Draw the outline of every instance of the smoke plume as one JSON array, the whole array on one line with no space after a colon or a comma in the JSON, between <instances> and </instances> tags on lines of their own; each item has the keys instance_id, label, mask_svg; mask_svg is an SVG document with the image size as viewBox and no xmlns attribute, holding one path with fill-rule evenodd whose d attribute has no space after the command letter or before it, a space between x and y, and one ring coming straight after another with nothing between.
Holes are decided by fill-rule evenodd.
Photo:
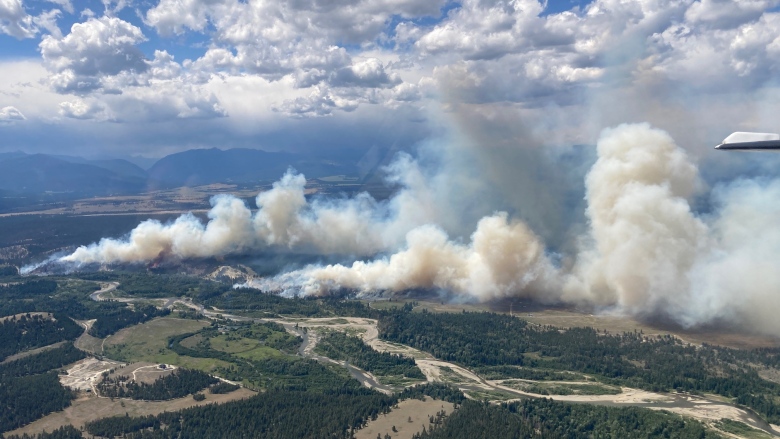
<instances>
[{"instance_id":1,"label":"smoke plume","mask_svg":"<svg viewBox=\"0 0 780 439\"><path fill-rule=\"evenodd\" d=\"M105 239L53 261L62 264L149 262L160 257L193 258L273 250L353 257L353 264L314 265L266 278L253 279L244 285L287 294L319 295L343 289L372 294L431 288L460 301L485 301L505 297L527 297L546 302L565 302L612 309L633 315L671 319L686 327L726 322L764 333L778 333L780 323L773 312L780 308L780 270L775 269L780 251L780 181L742 179L717 186L708 192L695 165L667 133L644 124L632 124L604 130L597 143L598 158L585 179L586 222L573 229L583 230L569 254L555 254L519 215L498 210L474 222L470 237L456 233L469 222L456 222L458 206L451 191L444 193L441 176L453 170L443 169L433 172L403 154L388 170L388 180L401 188L388 202L378 202L365 193L352 198L306 200L304 196L305 177L289 172L269 190L258 195L254 213L239 199L228 196L214 197L206 224L188 214L169 224L146 220L124 239ZM697 214L690 200L708 195L712 211Z\"/></svg>"}]
</instances>

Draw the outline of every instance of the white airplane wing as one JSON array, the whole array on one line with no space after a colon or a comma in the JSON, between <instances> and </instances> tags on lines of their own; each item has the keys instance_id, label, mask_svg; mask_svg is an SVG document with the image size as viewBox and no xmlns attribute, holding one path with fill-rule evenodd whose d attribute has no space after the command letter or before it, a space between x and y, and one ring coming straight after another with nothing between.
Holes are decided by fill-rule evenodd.
<instances>
[{"instance_id":1,"label":"white airplane wing","mask_svg":"<svg viewBox=\"0 0 780 439\"><path fill-rule=\"evenodd\" d=\"M770 133L736 132L730 135L720 144L715 147L715 149L722 150L755 151L765 151L780 150L780 134Z\"/></svg>"}]
</instances>

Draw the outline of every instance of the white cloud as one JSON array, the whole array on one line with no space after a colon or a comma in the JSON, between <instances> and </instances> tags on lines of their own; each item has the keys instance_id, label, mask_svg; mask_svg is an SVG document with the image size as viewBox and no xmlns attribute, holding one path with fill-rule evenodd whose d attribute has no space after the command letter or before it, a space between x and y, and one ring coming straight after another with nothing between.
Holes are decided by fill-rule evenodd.
<instances>
[{"instance_id":1,"label":"white cloud","mask_svg":"<svg viewBox=\"0 0 780 439\"><path fill-rule=\"evenodd\" d=\"M60 29L57 24L57 21L61 15L61 11L57 9L53 9L42 13L38 16L33 18L33 21L37 27L46 31L53 36L59 38L63 35Z\"/></svg>"},{"instance_id":2,"label":"white cloud","mask_svg":"<svg viewBox=\"0 0 780 439\"><path fill-rule=\"evenodd\" d=\"M148 61L136 45L147 40L140 28L118 18L105 16L98 18L89 18L86 22L73 25L70 33L63 37L47 36L39 43L45 66L52 72L48 82L56 92L63 94L74 94L82 97L59 104L59 116L70 118L103 121L155 121L171 119L224 117L226 113L213 93L206 91L201 85L202 81L197 76L191 75L166 51L155 51L154 58Z\"/></svg>"},{"instance_id":3,"label":"white cloud","mask_svg":"<svg viewBox=\"0 0 780 439\"><path fill-rule=\"evenodd\" d=\"M135 45L146 40L140 28L115 17L102 17L97 19L92 18L83 23L77 23L72 26L70 34L61 38L51 35L44 37L40 44L40 50L46 65L53 73L51 80L53 86L58 92L79 93L87 93L102 87L102 77L114 76L127 71L140 73L148 68L143 55Z\"/></svg>"},{"instance_id":4,"label":"white cloud","mask_svg":"<svg viewBox=\"0 0 780 439\"><path fill-rule=\"evenodd\" d=\"M377 58L371 58L356 62L348 67L343 68L337 71L329 82L334 86L351 86L373 88L381 88L395 85L401 82L397 74L388 73L385 69L384 65Z\"/></svg>"},{"instance_id":5,"label":"white cloud","mask_svg":"<svg viewBox=\"0 0 780 439\"><path fill-rule=\"evenodd\" d=\"M778 0L700 0L692 4L685 14L686 21L693 24L704 25L714 28L728 29L736 27L759 18L765 10L778 5Z\"/></svg>"},{"instance_id":6,"label":"white cloud","mask_svg":"<svg viewBox=\"0 0 780 439\"><path fill-rule=\"evenodd\" d=\"M32 38L37 34L37 30L33 22L33 17L27 14L21 0L0 0L0 32L7 34L19 39L28 38Z\"/></svg>"},{"instance_id":7,"label":"white cloud","mask_svg":"<svg viewBox=\"0 0 780 439\"><path fill-rule=\"evenodd\" d=\"M16 108L12 106L7 106L0 109L0 124L14 123L13 122L26 120L25 116Z\"/></svg>"},{"instance_id":8,"label":"white cloud","mask_svg":"<svg viewBox=\"0 0 780 439\"><path fill-rule=\"evenodd\" d=\"M77 100L62 102L59 106L59 114L64 117L76 119L105 121L114 120L114 117L110 114L109 110L98 102L94 101L86 101L83 99L75 99Z\"/></svg>"},{"instance_id":9,"label":"white cloud","mask_svg":"<svg viewBox=\"0 0 780 439\"><path fill-rule=\"evenodd\" d=\"M46 0L52 3L56 4L60 6L61 6L63 10L64 10L70 14L74 14L74 8L72 3L71 0Z\"/></svg>"}]
</instances>

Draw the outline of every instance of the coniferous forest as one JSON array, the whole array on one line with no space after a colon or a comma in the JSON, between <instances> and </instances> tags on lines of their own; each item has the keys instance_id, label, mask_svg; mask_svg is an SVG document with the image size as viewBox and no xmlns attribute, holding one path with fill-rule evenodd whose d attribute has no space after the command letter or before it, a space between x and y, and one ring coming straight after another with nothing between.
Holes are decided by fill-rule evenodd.
<instances>
[{"instance_id":1,"label":"coniferous forest","mask_svg":"<svg viewBox=\"0 0 780 439\"><path fill-rule=\"evenodd\" d=\"M179 368L170 374L156 379L150 384L134 381L126 376L120 376L113 378L105 376L97 386L98 392L103 396L155 401L167 400L182 397L196 392L218 382L219 380L201 371Z\"/></svg>"},{"instance_id":2,"label":"coniferous forest","mask_svg":"<svg viewBox=\"0 0 780 439\"><path fill-rule=\"evenodd\" d=\"M709 392L736 399L737 403L751 408L773 423L780 423L780 405L776 399L780 392L780 384L761 378L752 364L777 365L780 350L740 351L712 346L694 347L671 336L646 336L640 333L606 334L591 328L572 328L563 330L559 327L530 325L525 321L505 315L482 313L437 314L426 312L412 312L402 309L387 314L379 319L380 336L387 340L412 346L438 357L473 367L508 365L563 371L573 371L595 375L604 382L655 391Z\"/></svg>"},{"instance_id":3,"label":"coniferous forest","mask_svg":"<svg viewBox=\"0 0 780 439\"><path fill-rule=\"evenodd\" d=\"M671 414L643 409L569 404L542 399L528 399L507 404L490 404L469 400L453 386L427 384L407 389L392 397L365 388L341 367L296 356L302 339L275 322L230 322L220 321L197 331L167 338L167 348L178 355L220 361L213 373L262 392L249 399L144 417L114 416L86 424L87 433L104 437L164 438L181 437L244 437L293 438L346 437L373 418L387 412L402 399L432 397L453 402L459 409L448 415L440 414L418 434L418 438L501 437L575 438L628 437L709 438L717 436L700 423ZM413 304L386 310L371 309L360 302L335 298L290 299L249 290L228 290L219 284L170 275L165 281L166 288L231 309L245 308L250 315L355 316L377 318L380 338L413 347L469 368L488 379L521 379L543 381L564 381L585 375L603 383L659 391L715 393L751 408L769 422L778 422L780 386L759 376L758 367L779 368L780 349L736 350L712 346L691 346L671 336L647 336L639 332L612 334L590 328L563 328L535 325L510 316L488 313L435 314L415 311ZM73 319L96 318L90 334L103 337L124 328L168 313L153 306L106 301L96 302L86 298L94 289L89 282L22 280L0 305L0 309L19 316L2 321L0 334L15 343L1 345L5 356L65 341L44 350L0 365L0 429L5 432L68 406L75 394L60 385L57 375L62 367L86 357L70 343L84 331ZM235 391L236 386L218 381L206 373L182 368L147 385L111 375L98 386L101 395L144 400L168 400L210 389L213 394ZM373 350L359 338L331 331L322 337L317 348L322 355L349 363L380 376L424 377L412 359ZM161 297L166 293L153 286L153 275L128 276L128 289L138 296ZM229 345L251 342L264 354L247 355L224 349ZM80 430L63 428L39 437L50 438L82 437ZM109 273L93 275L101 280L125 279ZM29 314L52 310L52 317Z\"/></svg>"},{"instance_id":4,"label":"coniferous forest","mask_svg":"<svg viewBox=\"0 0 780 439\"><path fill-rule=\"evenodd\" d=\"M413 359L384 352L378 352L364 343L360 338L346 335L340 332L331 332L324 336L317 345L318 352L332 359L347 361L362 369L378 375L391 376L402 376L408 378L425 379L425 377L416 365Z\"/></svg>"}]
</instances>

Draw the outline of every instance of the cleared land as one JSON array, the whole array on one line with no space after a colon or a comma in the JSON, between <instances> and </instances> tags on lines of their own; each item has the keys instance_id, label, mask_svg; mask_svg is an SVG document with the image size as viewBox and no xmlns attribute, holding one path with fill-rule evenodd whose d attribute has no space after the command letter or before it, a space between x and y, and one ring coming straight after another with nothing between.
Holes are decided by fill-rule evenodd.
<instances>
[{"instance_id":1,"label":"cleared land","mask_svg":"<svg viewBox=\"0 0 780 439\"><path fill-rule=\"evenodd\" d=\"M88 332L97 319L90 319L92 320L75 321L85 328L85 330L80 337L76 339L74 343L75 347L84 351L99 355L103 353L103 339L92 336Z\"/></svg>"},{"instance_id":2,"label":"cleared land","mask_svg":"<svg viewBox=\"0 0 780 439\"><path fill-rule=\"evenodd\" d=\"M229 366L226 362L211 358L196 358L179 355L168 349L168 337L197 331L209 325L208 322L164 317L155 319L145 323L126 328L107 338L104 344L104 352L107 357L124 361L143 361L152 364L171 364L187 368L201 370L205 372L212 372L219 366Z\"/></svg>"},{"instance_id":3,"label":"cleared land","mask_svg":"<svg viewBox=\"0 0 780 439\"><path fill-rule=\"evenodd\" d=\"M6 357L3 361L0 361L0 364L5 364L28 356L33 355L52 349L57 348L69 342L67 341L63 341L57 343L26 351Z\"/></svg>"},{"instance_id":4,"label":"cleared land","mask_svg":"<svg viewBox=\"0 0 780 439\"><path fill-rule=\"evenodd\" d=\"M102 373L111 369L122 365L122 363L112 361L100 360L90 357L78 362L66 369L67 375L60 375L59 379L63 386L70 388L74 390L95 392L95 384L101 380Z\"/></svg>"},{"instance_id":5,"label":"cleared land","mask_svg":"<svg viewBox=\"0 0 780 439\"><path fill-rule=\"evenodd\" d=\"M245 388L241 388L228 394L213 394L205 391L206 399L200 402L196 401L190 396L168 401L142 401L123 399L98 398L93 395L81 395L71 406L60 412L53 413L26 426L8 433L8 435L35 434L45 431L51 432L55 429L65 425L72 424L77 428L81 427L87 422L110 416L124 416L126 412L131 416L142 416L158 414L164 411L174 411L194 406L216 403L223 403L235 400L247 398L257 393Z\"/></svg>"},{"instance_id":6,"label":"cleared land","mask_svg":"<svg viewBox=\"0 0 780 439\"><path fill-rule=\"evenodd\" d=\"M394 408L391 412L385 415L381 415L375 420L369 422L367 426L355 432L355 439L376 439L378 433L382 437L388 434L395 439L411 439L414 434L422 431L422 427L430 428L430 415L435 417L438 412L443 411L448 415L453 412L455 406L451 403L427 397L425 401L413 399L403 401L398 404L398 408ZM397 431L393 432L393 426Z\"/></svg>"}]
</instances>

